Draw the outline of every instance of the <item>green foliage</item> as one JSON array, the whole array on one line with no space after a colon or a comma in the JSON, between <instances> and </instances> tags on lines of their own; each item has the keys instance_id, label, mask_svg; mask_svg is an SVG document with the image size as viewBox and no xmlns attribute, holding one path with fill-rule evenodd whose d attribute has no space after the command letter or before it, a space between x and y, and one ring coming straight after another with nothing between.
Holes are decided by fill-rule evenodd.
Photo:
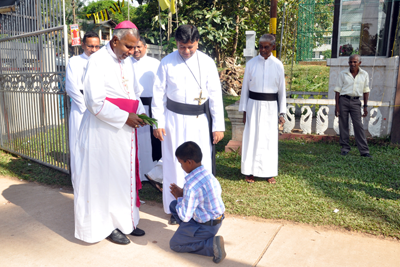
<instances>
[{"instance_id":1,"label":"green foliage","mask_svg":"<svg viewBox=\"0 0 400 267\"><path fill-rule=\"evenodd\" d=\"M144 123L148 125L157 127L158 129L158 126L157 119L151 118L144 114L138 114L137 116L144 121Z\"/></svg>"},{"instance_id":2,"label":"green foliage","mask_svg":"<svg viewBox=\"0 0 400 267\"><path fill-rule=\"evenodd\" d=\"M159 17L158 1L154 0L138 1L141 5L137 8L131 7L130 12L130 20L137 25L141 33L149 43L160 45L162 43L167 52L170 52L177 46L173 38L175 29L178 27L177 18L180 24L192 24L197 26L201 35L199 48L215 59L219 66L227 56L241 59L246 44L245 37L245 30L255 30L258 39L261 35L269 32L270 10L269 2L252 0L245 1L235 0L201 1L180 0L177 6L178 16L172 14L172 32L168 41L168 10L162 11ZM295 36L298 19L299 0L289 0L288 1L278 1L277 38L277 53L280 53L280 42L283 7L286 2L285 23L282 46L281 60L286 64L291 63L291 59L296 56L294 48L297 41ZM314 8L315 35L314 44L321 41L325 30L330 30L332 20L330 11L333 10L333 5L329 5L330 1L317 1ZM79 12L81 18L86 20L85 13L97 12L109 6L116 1L108 0L100 0L95 2L91 2ZM109 14L116 23L127 19L127 0L122 10L122 14ZM85 24L83 29L90 29L93 25ZM160 24L161 26L161 39L160 36Z\"/></svg>"},{"instance_id":3,"label":"green foliage","mask_svg":"<svg viewBox=\"0 0 400 267\"><path fill-rule=\"evenodd\" d=\"M294 64L293 68L293 72L291 74L291 65L285 65L285 74L286 84L287 90L295 91L308 92L329 92L329 74L330 68L325 66L303 65L298 64ZM292 82L291 89L290 87L290 82Z\"/></svg>"},{"instance_id":4,"label":"green foliage","mask_svg":"<svg viewBox=\"0 0 400 267\"><path fill-rule=\"evenodd\" d=\"M400 238L400 184L398 177L400 166L398 159L400 152L399 148L388 144L381 146L371 145L370 149L374 157L373 161L359 156L358 151L353 151L346 157L341 156L338 143L308 143L302 140L287 140L279 142L279 174L276 185L270 185L263 179L259 179L253 184L247 184L240 170L240 156L233 153L219 153L217 164L217 177L221 184L227 213L245 216L255 216L267 219L286 220L317 225L335 226L349 230L392 237ZM332 211L339 209L338 214Z\"/></svg>"},{"instance_id":5,"label":"green foliage","mask_svg":"<svg viewBox=\"0 0 400 267\"><path fill-rule=\"evenodd\" d=\"M325 59L331 58L331 55L332 51L330 50L325 50L327 51L323 51L322 54L324 56L324 60Z\"/></svg>"},{"instance_id":6,"label":"green foliage","mask_svg":"<svg viewBox=\"0 0 400 267\"><path fill-rule=\"evenodd\" d=\"M50 185L67 186L72 186L71 182L70 175L66 174L45 166L37 163L9 153L0 150L0 173L1 175L14 177L28 181L37 182Z\"/></svg>"},{"instance_id":7,"label":"green foliage","mask_svg":"<svg viewBox=\"0 0 400 267\"><path fill-rule=\"evenodd\" d=\"M94 29L95 25L92 18L88 19L86 16L86 14L96 13L102 10L107 9L111 19L117 23L127 20L128 16L128 4L130 4L130 18L134 17L136 8L131 5L130 1L125 1L123 8L121 0L121 13L119 12L113 13L109 8L118 1L106 0L100 0L95 2L90 2L88 5L81 8L78 13L79 15L78 17L87 23L83 23L81 26L84 31L88 31Z\"/></svg>"}]
</instances>

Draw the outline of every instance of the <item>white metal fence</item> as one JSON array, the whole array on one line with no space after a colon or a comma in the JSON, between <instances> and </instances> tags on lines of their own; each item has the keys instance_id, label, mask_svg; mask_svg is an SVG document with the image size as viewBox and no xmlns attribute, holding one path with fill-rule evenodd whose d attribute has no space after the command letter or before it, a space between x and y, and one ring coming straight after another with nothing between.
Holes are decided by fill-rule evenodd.
<instances>
[{"instance_id":1,"label":"white metal fence","mask_svg":"<svg viewBox=\"0 0 400 267\"><path fill-rule=\"evenodd\" d=\"M0 129L0 148L36 161L64 172L69 172L68 130L69 100L65 91L65 28L63 18L63 0L21 0L16 2L14 11L0 14Z\"/></svg>"}]
</instances>

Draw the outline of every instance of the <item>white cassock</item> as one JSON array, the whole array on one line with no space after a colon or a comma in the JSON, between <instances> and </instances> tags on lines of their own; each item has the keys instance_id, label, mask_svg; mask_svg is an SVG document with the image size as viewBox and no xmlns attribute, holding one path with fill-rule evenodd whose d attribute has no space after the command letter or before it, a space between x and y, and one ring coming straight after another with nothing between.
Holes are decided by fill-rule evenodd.
<instances>
[{"instance_id":1,"label":"white cassock","mask_svg":"<svg viewBox=\"0 0 400 267\"><path fill-rule=\"evenodd\" d=\"M139 88L137 97L153 97L153 88L155 77L161 61L146 55L138 61L132 57L133 64L136 80L137 78L138 88ZM144 175L145 174L152 170L157 163L157 161L153 161L152 153L152 149L151 136L153 134L150 130L150 126L147 125L138 129L138 141L139 149L138 147L139 159L139 171L141 180L147 181ZM145 110L146 114L150 114L148 105L144 105Z\"/></svg>"},{"instance_id":2,"label":"white cassock","mask_svg":"<svg viewBox=\"0 0 400 267\"><path fill-rule=\"evenodd\" d=\"M193 105L198 105L198 100L200 93L200 89L196 79L202 85L202 97L206 98L202 102L203 104L208 98L210 102L210 111L212 119L212 132L225 130L222 96L221 86L217 69L213 60L202 52L198 51L191 57L186 60L186 65L177 50L162 59L157 75L154 87L152 107L153 117L157 119L159 128L164 128L166 132L162 146L163 172L163 187L169 190L163 190L163 199L164 211L168 214L170 214L169 206L174 198L169 189L171 183L174 183L183 189L185 173L175 156L175 151L178 146L187 141L194 141L200 146L203 156L202 163L208 171L212 172L212 161L211 157L212 149L212 144L210 139L208 121L206 115L202 114L198 116L181 115L171 111L166 108L167 97L176 102ZM198 71L200 66L201 75ZM194 73L196 80L193 76Z\"/></svg>"},{"instance_id":3,"label":"white cassock","mask_svg":"<svg viewBox=\"0 0 400 267\"><path fill-rule=\"evenodd\" d=\"M272 55L266 60L260 55L247 62L246 66L240 100L239 111L246 111L246 122L242 140L241 172L245 175L253 175L259 177L273 177L278 175L278 119L279 113L286 113L286 93L283 63ZM249 90L258 93L278 93L278 101L266 101L254 100L249 98Z\"/></svg>"},{"instance_id":4,"label":"white cassock","mask_svg":"<svg viewBox=\"0 0 400 267\"><path fill-rule=\"evenodd\" d=\"M135 175L136 140L135 135L135 129L125 124L129 114L105 98L120 99L136 99L134 88L134 76L132 62L129 58L119 62L116 56L108 44L90 57L84 80L84 96L87 109L83 117L76 144L74 197L75 211L75 237L86 242L92 243L100 241L110 235L113 230L117 228L125 234L130 234L139 222L139 201L136 188L140 188L140 180ZM144 109L140 101L137 113L144 113Z\"/></svg>"},{"instance_id":5,"label":"white cassock","mask_svg":"<svg viewBox=\"0 0 400 267\"><path fill-rule=\"evenodd\" d=\"M83 77L85 72L89 57L84 53L80 55L72 57L69 62L66 74L66 90L68 94L72 100L71 104L71 108L69 120L69 135L70 157L71 170L75 169L74 168L75 148L75 142L78 134L79 128L83 115L86 110L86 106L85 104L83 95L80 90L83 90ZM73 184L74 178L73 174L71 177Z\"/></svg>"}]
</instances>

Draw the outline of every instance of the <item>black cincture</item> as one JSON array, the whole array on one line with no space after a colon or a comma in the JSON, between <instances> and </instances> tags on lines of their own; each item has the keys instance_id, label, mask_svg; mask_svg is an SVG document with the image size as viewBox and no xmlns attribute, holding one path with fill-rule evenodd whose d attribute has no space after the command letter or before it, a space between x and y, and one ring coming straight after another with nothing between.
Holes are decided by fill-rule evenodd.
<instances>
[{"instance_id":1,"label":"black cincture","mask_svg":"<svg viewBox=\"0 0 400 267\"><path fill-rule=\"evenodd\" d=\"M167 106L166 104L167 109L175 113L183 115L196 116L203 114L205 114L208 120L209 132L210 137L210 141L212 145L211 160L212 158L212 173L215 177L216 173L216 164L215 157L216 153L215 146L213 143L212 122L212 118L209 107L209 100L205 101L202 105L195 105L180 103L174 101L168 98L167 99Z\"/></svg>"},{"instance_id":2,"label":"black cincture","mask_svg":"<svg viewBox=\"0 0 400 267\"><path fill-rule=\"evenodd\" d=\"M152 155L153 161L158 161L160 160L162 156L161 145L161 141L153 136L153 127L154 126L150 125L150 132L152 148ZM141 100L143 105L145 105L149 106L149 117L152 118L152 109L151 107L152 97L140 97Z\"/></svg>"},{"instance_id":3,"label":"black cincture","mask_svg":"<svg viewBox=\"0 0 400 267\"><path fill-rule=\"evenodd\" d=\"M259 93L251 91L249 91L249 98L254 100L265 101L278 101L278 94L276 93Z\"/></svg>"}]
</instances>

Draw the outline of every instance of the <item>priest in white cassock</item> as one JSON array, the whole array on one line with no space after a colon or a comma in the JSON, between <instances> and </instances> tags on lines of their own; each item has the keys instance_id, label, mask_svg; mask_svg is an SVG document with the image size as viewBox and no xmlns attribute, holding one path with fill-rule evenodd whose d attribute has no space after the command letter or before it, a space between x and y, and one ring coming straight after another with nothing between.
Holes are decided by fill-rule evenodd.
<instances>
[{"instance_id":1,"label":"priest in white cassock","mask_svg":"<svg viewBox=\"0 0 400 267\"><path fill-rule=\"evenodd\" d=\"M66 74L66 90L72 101L71 104L71 108L69 120L69 138L71 173L73 173L75 152L75 143L79 128L83 115L86 110L86 106L84 102L83 93L83 78L89 58L94 53L100 49L100 40L97 34L93 32L87 32L84 36L82 42L82 49L85 51L81 55L72 57L69 62ZM72 184L75 178L71 175Z\"/></svg>"},{"instance_id":2,"label":"priest in white cassock","mask_svg":"<svg viewBox=\"0 0 400 267\"><path fill-rule=\"evenodd\" d=\"M275 37L270 34L264 34L260 39L259 43L260 55L250 60L246 65L240 101L239 110L244 112L243 117L243 122L245 126L243 134L242 143L241 171L246 177L247 183L254 183L254 176L262 178L266 178L269 183L277 183L274 177L278 175L278 119L280 124L285 124L284 115L286 112L286 95L284 71L283 63L272 55L272 51L275 50Z\"/></svg>"},{"instance_id":3,"label":"priest in white cassock","mask_svg":"<svg viewBox=\"0 0 400 267\"><path fill-rule=\"evenodd\" d=\"M143 126L144 122L136 115L144 112L143 106L136 96L134 88L134 75L132 61L128 57L132 55L139 39L139 32L134 24L128 20L117 25L114 31L112 39L106 46L90 57L84 79L84 98L87 109L83 117L76 144L74 195L75 213L75 237L89 243L98 242L106 238L117 244L127 244L131 242L126 236L127 234L138 236L145 235L144 231L138 228L140 203L138 193L141 183L138 173L137 146L136 132L138 127Z\"/></svg>"},{"instance_id":4,"label":"priest in white cassock","mask_svg":"<svg viewBox=\"0 0 400 267\"><path fill-rule=\"evenodd\" d=\"M197 50L200 36L196 27L191 25L180 25L176 31L175 36L178 50L163 58L158 70L153 93L152 112L154 118L158 119L158 129L154 130L155 136L162 141L163 169L163 203L165 212L170 215L169 205L175 199L168 189L172 182L183 189L186 174L182 169L175 155L176 148L186 141L195 141L201 148L204 156L202 162L205 168L215 175L215 145L223 138L225 129L221 86L216 65L212 59L203 53ZM176 221L172 216L170 223L176 225Z\"/></svg>"},{"instance_id":5,"label":"priest in white cassock","mask_svg":"<svg viewBox=\"0 0 400 267\"><path fill-rule=\"evenodd\" d=\"M137 46L135 46L134 53L132 58L134 70L139 90L137 97L140 98L147 114L151 117L152 116L151 107L151 103L153 95L153 87L155 78L160 61L152 57L147 56L147 45L145 39L141 36ZM144 181L148 180L154 187L157 184L149 177L147 180L146 174L152 170L161 158L161 141L154 137L152 126L148 125L139 129L138 130L138 140L139 166L140 179Z\"/></svg>"}]
</instances>

